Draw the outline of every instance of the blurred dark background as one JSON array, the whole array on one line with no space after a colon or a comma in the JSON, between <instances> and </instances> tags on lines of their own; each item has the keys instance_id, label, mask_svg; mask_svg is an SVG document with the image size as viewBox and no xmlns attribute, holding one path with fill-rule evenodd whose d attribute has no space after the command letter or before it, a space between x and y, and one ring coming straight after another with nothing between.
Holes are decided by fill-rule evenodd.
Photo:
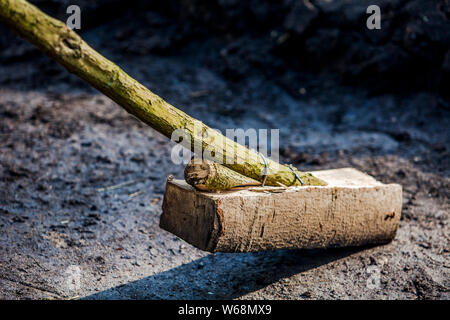
<instances>
[{"instance_id":1,"label":"blurred dark background","mask_svg":"<svg viewBox=\"0 0 450 320\"><path fill-rule=\"evenodd\" d=\"M272 78L294 95L300 95L298 85L302 83L319 90L337 83L366 88L370 94L401 93L428 91L440 97L436 102L448 106L450 95L450 6L449 1L398 0L362 1L336 0L287 0L281 1L193 0L137 1L102 0L98 1L70 0L59 1L45 0L30 1L47 13L64 21L67 19L66 8L73 3L79 5L82 12L82 25L81 34L104 25L109 25L109 45L128 57L148 55L180 55L189 44L198 43L200 56L228 79L235 82L255 72L262 72L266 76ZM2 63L8 63L28 57L33 51L2 28L0 33L1 44L3 48L0 58ZM381 30L370 30L366 28L367 13L365 8L376 3L381 9ZM4 75L0 75L0 83L8 82Z\"/></svg>"}]
</instances>

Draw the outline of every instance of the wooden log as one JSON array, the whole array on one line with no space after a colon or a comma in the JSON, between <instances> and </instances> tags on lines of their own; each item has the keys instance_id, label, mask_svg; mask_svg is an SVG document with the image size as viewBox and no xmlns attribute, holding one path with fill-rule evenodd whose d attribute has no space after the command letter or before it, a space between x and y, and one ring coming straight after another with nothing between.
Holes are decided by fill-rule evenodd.
<instances>
[{"instance_id":1,"label":"wooden log","mask_svg":"<svg viewBox=\"0 0 450 320\"><path fill-rule=\"evenodd\" d=\"M191 139L190 147L193 152L206 149L213 150L216 158L227 167L241 174L256 180L262 181L265 165L261 160L259 154L229 139L178 109L168 103L131 77L115 64L104 57L92 48L62 22L43 13L38 8L24 0L0 0L0 21L5 23L22 36L63 66L70 72L75 74L112 99L127 111L165 136L171 138L173 132L178 129L184 129L189 135ZM275 185L279 182L289 186L300 184L292 170L287 167L267 158L268 170L266 185ZM306 185L324 185L323 181L309 174L298 171L300 177Z\"/></svg>"},{"instance_id":2,"label":"wooden log","mask_svg":"<svg viewBox=\"0 0 450 320\"><path fill-rule=\"evenodd\" d=\"M163 211L160 221L160 227L174 234L202 250L213 252L241 252L293 248L317 248L351 246L389 243L395 236L401 215L402 199L402 187L397 184L382 184L366 174L350 168L318 171L313 174L327 182L328 186L291 187L280 193L280 188L271 187L277 193L268 191L258 192L247 190L219 194L199 192L182 180L173 180L167 182L163 205Z\"/></svg>"},{"instance_id":3,"label":"wooden log","mask_svg":"<svg viewBox=\"0 0 450 320\"><path fill-rule=\"evenodd\" d=\"M199 190L203 191L218 192L222 191L242 189L253 186L260 186L262 183L240 174L217 163L207 160L196 160L193 158L185 168L184 173L185 181L190 185Z\"/></svg>"}]
</instances>

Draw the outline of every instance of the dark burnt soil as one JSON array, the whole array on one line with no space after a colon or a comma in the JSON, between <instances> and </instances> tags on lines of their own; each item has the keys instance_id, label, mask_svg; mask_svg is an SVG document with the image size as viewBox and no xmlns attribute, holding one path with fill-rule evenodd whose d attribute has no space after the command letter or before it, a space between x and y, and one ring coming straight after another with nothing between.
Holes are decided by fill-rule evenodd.
<instances>
[{"instance_id":1,"label":"dark burnt soil","mask_svg":"<svg viewBox=\"0 0 450 320\"><path fill-rule=\"evenodd\" d=\"M100 8L85 8L87 27L81 34L91 45L172 104L215 128L280 128L281 162L289 162L304 170L316 170L351 166L368 173L385 183L400 183L403 187L403 210L397 237L391 244L378 247L266 252L243 254L208 254L198 250L158 227L165 181L169 174L182 178L183 166L173 164L170 155L173 143L139 122L114 103L85 84L4 28L0 32L0 298L20 299L88 297L93 299L106 298L276 299L449 299L450 252L449 237L450 112L442 84L446 76L445 36L428 43L424 35L433 34L421 24L421 40L435 51L434 69L422 83L417 75L407 87L383 81L398 64L382 72L373 66L390 59L382 55L367 64L378 85L343 54L331 62L323 67L327 72L307 70L288 59L284 50L296 54L292 43L277 49L273 47L286 30L302 44L308 39L322 45L324 40L315 34L332 35L336 27L321 12L303 20L313 24L303 28L284 21L291 11L299 15L309 13L303 9L286 10L269 25L261 28L257 22L273 9L270 5L255 14L241 6L227 7L209 12L223 12L217 16L199 15L204 18L184 25L193 18L186 2L180 1L180 7L166 8L175 0L153 10L129 11L111 7L101 22L92 18L97 10L116 1L98 1ZM248 24L239 25L242 12L255 18L255 30L236 37ZM403 26L415 1L392 1L406 11L395 23ZM409 62L399 68L394 82L411 77L402 73L417 56L408 50L404 57ZM374 288L370 285L371 270L379 271L380 285ZM218 30L210 34L204 28L215 20ZM382 45L393 44L389 37L400 31L393 27ZM60 8L47 1L48 11L58 13ZM426 70L433 67L423 55ZM174 10L185 14L163 15ZM101 188L117 186L110 191Z\"/></svg>"}]
</instances>

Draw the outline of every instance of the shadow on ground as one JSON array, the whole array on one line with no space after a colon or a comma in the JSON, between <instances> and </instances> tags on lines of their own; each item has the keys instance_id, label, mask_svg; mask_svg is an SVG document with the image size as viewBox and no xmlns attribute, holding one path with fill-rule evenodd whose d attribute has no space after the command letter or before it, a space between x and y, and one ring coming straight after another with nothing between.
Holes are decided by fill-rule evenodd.
<instances>
[{"instance_id":1,"label":"shadow on ground","mask_svg":"<svg viewBox=\"0 0 450 320\"><path fill-rule=\"evenodd\" d=\"M253 253L231 254L212 254L172 269L132 282L115 287L84 297L83 299L225 299L234 299L263 288L279 281L343 258L365 249L366 248L338 248L340 249L317 250L285 250ZM303 285L299 279L299 285ZM291 297L295 299L301 297Z\"/></svg>"}]
</instances>

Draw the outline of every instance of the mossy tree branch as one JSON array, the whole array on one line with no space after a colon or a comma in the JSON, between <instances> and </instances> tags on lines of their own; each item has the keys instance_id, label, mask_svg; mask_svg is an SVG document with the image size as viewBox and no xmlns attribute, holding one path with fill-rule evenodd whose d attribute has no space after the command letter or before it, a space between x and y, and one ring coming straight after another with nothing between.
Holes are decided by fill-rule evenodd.
<instances>
[{"instance_id":1,"label":"mossy tree branch","mask_svg":"<svg viewBox=\"0 0 450 320\"><path fill-rule=\"evenodd\" d=\"M227 167L245 176L261 181L264 168L264 164L257 153L229 139L178 109L168 103L131 77L115 64L104 57L92 48L62 22L52 18L41 11L36 7L24 0L0 0L0 19L22 36L66 68L70 72L75 74L109 97L129 112L165 136L170 138L174 130L183 128L190 134L192 141L192 152L196 144L200 144L202 149L213 148L216 152L215 156L223 159L222 163ZM288 186L299 184L294 174L288 167L268 159L268 166L267 185L274 185L278 182ZM297 172L306 185L324 185L324 182L308 173ZM233 162L227 164L227 150L234 150ZM201 129L201 135L194 131L196 127ZM208 136L208 141L204 141L203 136Z\"/></svg>"}]
</instances>

